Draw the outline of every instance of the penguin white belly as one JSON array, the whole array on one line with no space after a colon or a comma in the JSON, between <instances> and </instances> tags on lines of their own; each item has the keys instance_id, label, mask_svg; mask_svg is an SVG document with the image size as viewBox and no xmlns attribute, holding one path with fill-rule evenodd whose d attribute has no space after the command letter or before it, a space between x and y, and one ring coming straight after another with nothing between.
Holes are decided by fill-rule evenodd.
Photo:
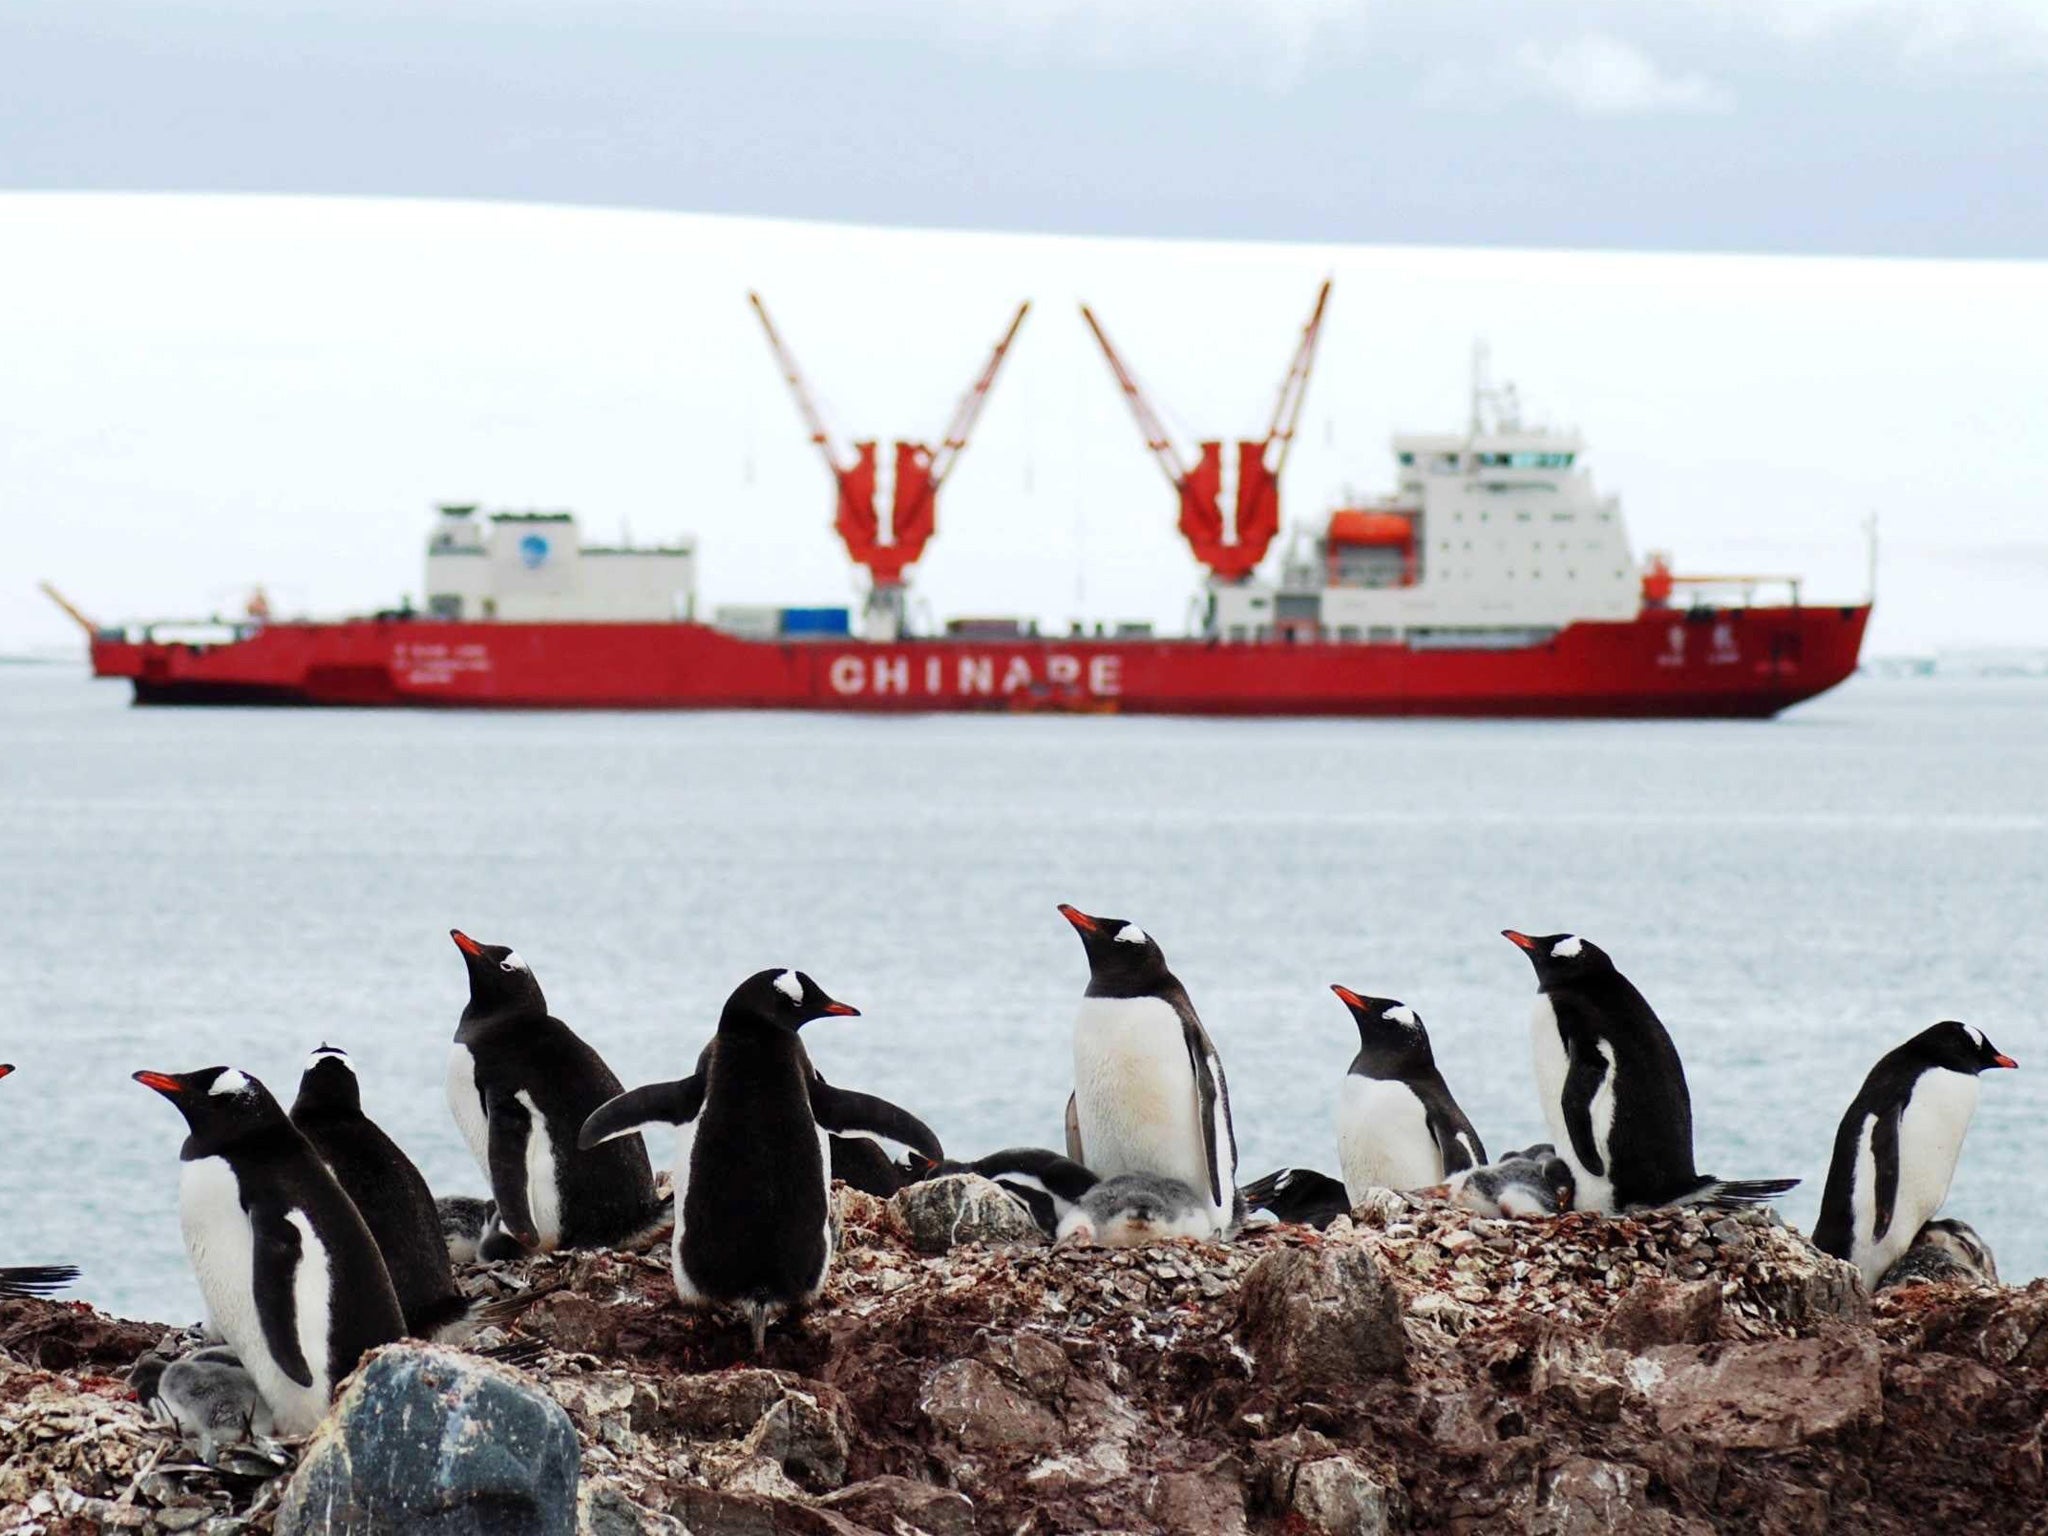
<instances>
[{"instance_id":1,"label":"penguin white belly","mask_svg":"<svg viewBox=\"0 0 2048 1536\"><path fill-rule=\"evenodd\" d=\"M678 1126L675 1158L672 1166L673 1196L672 1272L680 1300L686 1305L702 1305L706 1300L686 1272L683 1255L686 1201L692 1175L692 1161L697 1124L693 1120Z\"/></svg>"},{"instance_id":2,"label":"penguin white belly","mask_svg":"<svg viewBox=\"0 0 2048 1536\"><path fill-rule=\"evenodd\" d=\"M558 1247L562 1235L561 1200L553 1143L545 1117L527 1090L521 1089L514 1098L528 1112L529 1124L525 1161L528 1207L544 1252Z\"/></svg>"},{"instance_id":3,"label":"penguin white belly","mask_svg":"<svg viewBox=\"0 0 2048 1536\"><path fill-rule=\"evenodd\" d=\"M1414 1190L1440 1183L1444 1176L1441 1154L1429 1129L1425 1105L1404 1083L1349 1074L1340 1089L1338 1112L1339 1162L1348 1197L1355 1207L1368 1189Z\"/></svg>"},{"instance_id":4,"label":"penguin white belly","mask_svg":"<svg viewBox=\"0 0 2048 1536\"><path fill-rule=\"evenodd\" d=\"M1891 1223L1883 1238L1871 1245L1868 1261L1858 1258L1867 1282L1872 1283L1910 1248L1921 1227L1937 1213L1945 1202L1962 1143L1977 1106L1980 1085L1976 1076L1937 1068L1920 1074L1899 1120L1898 1181ZM1857 1165L1856 1237L1859 1250L1869 1238L1875 1222L1875 1158L1869 1144L1875 1122L1867 1122Z\"/></svg>"},{"instance_id":5,"label":"penguin white belly","mask_svg":"<svg viewBox=\"0 0 2048 1536\"><path fill-rule=\"evenodd\" d=\"M836 1206L832 1193L830 1171L830 1133L821 1125L817 1130L824 1211L822 1258L817 1271L805 1289L801 1299L804 1304L811 1302L822 1289L835 1253Z\"/></svg>"},{"instance_id":6,"label":"penguin white belly","mask_svg":"<svg viewBox=\"0 0 2048 1536\"><path fill-rule=\"evenodd\" d=\"M487 1184L490 1178L488 1122L481 1095L476 1087L474 1058L467 1046L458 1043L451 1047L446 1080L446 1097L454 1120Z\"/></svg>"},{"instance_id":7,"label":"penguin white belly","mask_svg":"<svg viewBox=\"0 0 2048 1536\"><path fill-rule=\"evenodd\" d=\"M272 1353L255 1304L254 1230L242 1202L239 1180L225 1158L211 1157L183 1163L180 1178L180 1218L185 1244L212 1323L237 1356L269 1408L280 1434L310 1434L329 1407L327 1319L329 1278L324 1247L313 1240L300 1212L290 1214L305 1249L293 1288L296 1333L314 1383L307 1387L288 1377ZM318 1275L318 1338L309 1344L307 1293L313 1288L312 1273Z\"/></svg>"},{"instance_id":8,"label":"penguin white belly","mask_svg":"<svg viewBox=\"0 0 2048 1536\"><path fill-rule=\"evenodd\" d=\"M1175 1178L1206 1195L1211 1185L1206 1139L1182 1021L1173 1007L1160 998L1083 998L1074 1035L1076 1109L1088 1167L1106 1179L1131 1172Z\"/></svg>"},{"instance_id":9,"label":"penguin white belly","mask_svg":"<svg viewBox=\"0 0 2048 1536\"><path fill-rule=\"evenodd\" d=\"M1537 1089L1550 1137L1558 1156L1570 1167L1577 1187L1573 1209L1612 1213L1613 1205L1611 1163L1597 1176L1582 1164L1566 1124L1563 1100L1569 1060L1550 999L1539 992L1533 1010L1531 1028L1532 1054ZM1602 1045L1609 1066L1591 1105L1594 1140L1605 1153L1614 1115L1613 1059Z\"/></svg>"}]
</instances>

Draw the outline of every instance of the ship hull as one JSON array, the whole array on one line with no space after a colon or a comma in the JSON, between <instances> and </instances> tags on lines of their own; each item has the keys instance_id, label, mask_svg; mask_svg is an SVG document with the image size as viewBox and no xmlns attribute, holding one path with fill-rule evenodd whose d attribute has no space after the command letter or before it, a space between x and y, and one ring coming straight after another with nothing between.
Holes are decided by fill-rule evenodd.
<instances>
[{"instance_id":1,"label":"ship hull","mask_svg":"<svg viewBox=\"0 0 2048 1536\"><path fill-rule=\"evenodd\" d=\"M1634 621L1573 623L1540 642L1515 646L1132 639L751 640L696 624L450 622L412 618L269 624L230 642L205 645L101 635L91 645L95 674L132 681L136 703L519 709L813 709L871 712L1031 711L1264 716L1766 717L1836 685L1854 671L1870 609L1856 606L1646 612Z\"/></svg>"}]
</instances>

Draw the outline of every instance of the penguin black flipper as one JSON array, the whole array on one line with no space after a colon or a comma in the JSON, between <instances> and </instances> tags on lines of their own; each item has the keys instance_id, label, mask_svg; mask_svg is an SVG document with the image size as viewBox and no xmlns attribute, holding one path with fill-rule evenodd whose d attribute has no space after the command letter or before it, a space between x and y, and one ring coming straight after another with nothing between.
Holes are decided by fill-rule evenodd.
<instances>
[{"instance_id":1,"label":"penguin black flipper","mask_svg":"<svg viewBox=\"0 0 2048 1536\"><path fill-rule=\"evenodd\" d=\"M696 1119L704 1104L706 1075L700 1071L682 1080L648 1085L619 1094L598 1107L585 1120L578 1137L578 1147L586 1150L603 1142L637 1131L648 1124L688 1125Z\"/></svg>"},{"instance_id":2,"label":"penguin black flipper","mask_svg":"<svg viewBox=\"0 0 2048 1536\"><path fill-rule=\"evenodd\" d=\"M1191 1008L1183 1004L1181 1011L1184 1034L1196 1087L1198 1120L1203 1138L1209 1194L1213 1204L1229 1209L1237 1202L1237 1192L1233 1181L1237 1146L1218 1055Z\"/></svg>"},{"instance_id":3,"label":"penguin black flipper","mask_svg":"<svg viewBox=\"0 0 2048 1536\"><path fill-rule=\"evenodd\" d=\"M514 1095L494 1093L486 1095L485 1106L488 1129L489 1174L498 1209L497 1222L500 1228L528 1251L539 1248L541 1239L530 1208L527 1153L532 1134L532 1116Z\"/></svg>"},{"instance_id":4,"label":"penguin black flipper","mask_svg":"<svg viewBox=\"0 0 2048 1536\"><path fill-rule=\"evenodd\" d=\"M1436 1085L1443 1093L1439 1102L1434 1095L1426 1098L1426 1126L1439 1151L1445 1177L1486 1164L1486 1153L1478 1134L1439 1078Z\"/></svg>"},{"instance_id":5,"label":"penguin black flipper","mask_svg":"<svg viewBox=\"0 0 2048 1536\"><path fill-rule=\"evenodd\" d=\"M1895 1213L1900 1184L1900 1123L1904 1108L1904 1100L1895 1100L1877 1115L1872 1131L1871 1143L1875 1170L1873 1240L1881 1240L1889 1232Z\"/></svg>"},{"instance_id":6,"label":"penguin black flipper","mask_svg":"<svg viewBox=\"0 0 2048 1536\"><path fill-rule=\"evenodd\" d=\"M935 1133L913 1114L879 1097L854 1091L835 1088L814 1072L810 1084L810 1098L815 1122L826 1130L841 1136L869 1135L895 1141L933 1160L942 1160L945 1153Z\"/></svg>"},{"instance_id":7,"label":"penguin black flipper","mask_svg":"<svg viewBox=\"0 0 2048 1536\"><path fill-rule=\"evenodd\" d=\"M303 1256L301 1233L281 1207L262 1201L248 1211L255 1248L252 1276L253 1301L266 1344L286 1377L304 1387L312 1387L314 1375L306 1360L300 1342L295 1295L296 1281Z\"/></svg>"},{"instance_id":8,"label":"penguin black flipper","mask_svg":"<svg viewBox=\"0 0 2048 1536\"><path fill-rule=\"evenodd\" d=\"M1598 1048L1574 1042L1568 1047L1569 1063L1561 1095L1561 1109L1572 1147L1584 1168L1596 1176L1605 1176L1606 1169L1599 1145L1593 1131L1591 1113L1592 1102L1607 1075L1608 1063Z\"/></svg>"}]
</instances>

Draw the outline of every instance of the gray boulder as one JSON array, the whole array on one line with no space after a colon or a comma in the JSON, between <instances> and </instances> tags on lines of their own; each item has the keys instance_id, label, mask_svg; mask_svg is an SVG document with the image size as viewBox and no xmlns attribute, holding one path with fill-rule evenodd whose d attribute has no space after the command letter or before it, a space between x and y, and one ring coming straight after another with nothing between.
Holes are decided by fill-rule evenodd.
<instances>
[{"instance_id":1,"label":"gray boulder","mask_svg":"<svg viewBox=\"0 0 2048 1536\"><path fill-rule=\"evenodd\" d=\"M518 1373L444 1347L402 1342L377 1351L356 1374L336 1407L309 1444L281 1502L275 1526L276 1536L377 1536L398 1531L415 1536L574 1536L577 1524L578 1440L571 1420L562 1407Z\"/></svg>"},{"instance_id":2,"label":"gray boulder","mask_svg":"<svg viewBox=\"0 0 2048 1536\"><path fill-rule=\"evenodd\" d=\"M974 1173L943 1176L907 1186L889 1200L918 1252L928 1255L942 1254L959 1244L982 1243L995 1245L1042 1244L1045 1237L1027 1208L999 1185Z\"/></svg>"}]
</instances>

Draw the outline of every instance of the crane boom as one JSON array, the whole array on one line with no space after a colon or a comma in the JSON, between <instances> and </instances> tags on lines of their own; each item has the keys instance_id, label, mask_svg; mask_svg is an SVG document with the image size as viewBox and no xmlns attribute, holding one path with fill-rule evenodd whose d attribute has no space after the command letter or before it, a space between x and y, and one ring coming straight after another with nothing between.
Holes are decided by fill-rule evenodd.
<instances>
[{"instance_id":1,"label":"crane boom","mask_svg":"<svg viewBox=\"0 0 2048 1536\"><path fill-rule=\"evenodd\" d=\"M1270 464L1276 480L1286 462L1303 406L1325 310L1332 286L1331 280L1326 278L1319 292L1288 372L1282 382L1265 442L1266 451L1270 455L1275 444L1279 445L1279 455Z\"/></svg>"},{"instance_id":2,"label":"crane boom","mask_svg":"<svg viewBox=\"0 0 2048 1536\"><path fill-rule=\"evenodd\" d=\"M1030 309L1030 303L1027 299L1019 305L1008 327L994 348L983 370L959 401L938 448L932 457L929 468L930 495L935 495L966 444L985 404L997 374Z\"/></svg>"},{"instance_id":3,"label":"crane boom","mask_svg":"<svg viewBox=\"0 0 2048 1536\"><path fill-rule=\"evenodd\" d=\"M758 293L749 290L748 299L760 321L784 379L790 389L814 445L818 447L835 477L842 477L853 467L852 457L839 452L793 357L779 335Z\"/></svg>"},{"instance_id":4,"label":"crane boom","mask_svg":"<svg viewBox=\"0 0 2048 1536\"><path fill-rule=\"evenodd\" d=\"M40 590L58 606L61 610L89 636L96 635L98 627L93 620L64 596L51 582L45 580L39 583Z\"/></svg>"},{"instance_id":5,"label":"crane boom","mask_svg":"<svg viewBox=\"0 0 2048 1536\"><path fill-rule=\"evenodd\" d=\"M1191 470L1182 457L1169 432L1142 391L1135 377L1117 352L1089 307L1083 303L1081 314L1098 343L1136 419L1147 446L1161 465L1172 484L1179 488L1185 485Z\"/></svg>"}]
</instances>

